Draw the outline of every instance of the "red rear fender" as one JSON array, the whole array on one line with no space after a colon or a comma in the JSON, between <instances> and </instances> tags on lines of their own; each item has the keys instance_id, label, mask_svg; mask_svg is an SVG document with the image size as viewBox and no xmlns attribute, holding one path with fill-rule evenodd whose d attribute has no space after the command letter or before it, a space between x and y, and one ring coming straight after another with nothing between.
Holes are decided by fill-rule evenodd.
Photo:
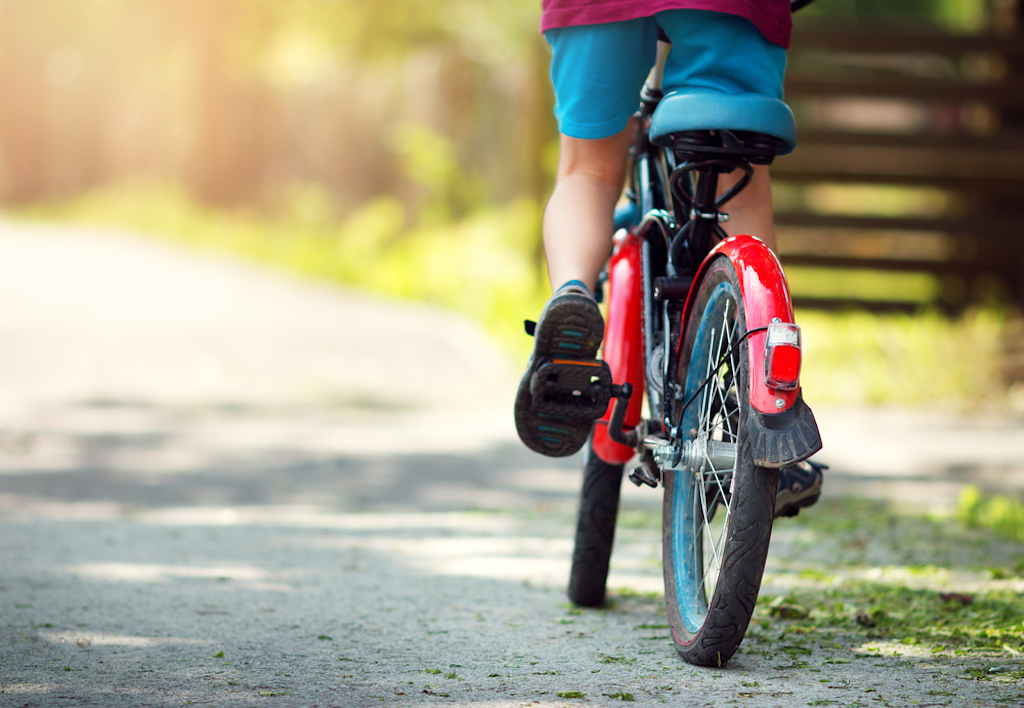
<instances>
[{"instance_id":1,"label":"red rear fender","mask_svg":"<svg viewBox=\"0 0 1024 708\"><path fill-rule=\"evenodd\" d=\"M786 323L794 323L794 316L786 279L778 259L763 242L753 236L741 235L728 238L717 245L703 262L694 282L699 282L708 266L715 258L724 257L730 260L738 277L748 330L767 327L775 317ZM750 377L749 401L754 408L763 413L778 413L791 407L797 400L800 389L785 391L770 388L765 381L764 372L766 332L757 332L748 338L748 358ZM694 294L692 289L685 306L684 323L688 320Z\"/></svg>"}]
</instances>

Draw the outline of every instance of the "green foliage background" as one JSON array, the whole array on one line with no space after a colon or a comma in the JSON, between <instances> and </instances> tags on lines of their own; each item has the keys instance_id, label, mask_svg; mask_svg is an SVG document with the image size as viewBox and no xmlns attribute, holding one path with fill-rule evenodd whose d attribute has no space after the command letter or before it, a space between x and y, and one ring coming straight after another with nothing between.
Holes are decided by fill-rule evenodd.
<instances>
[{"instance_id":1,"label":"green foliage background","mask_svg":"<svg viewBox=\"0 0 1024 708\"><path fill-rule=\"evenodd\" d=\"M135 0L10 0L0 5L0 24L18 19L21 40L38 39L40 57L63 42L77 42L111 85L114 98L149 91L169 105L164 132L142 134L165 157L100 178L70 158L99 140L84 133L73 140L57 132L46 152L56 174L31 204L18 206L16 213L120 225L201 247L233 252L299 273L394 297L431 301L474 317L502 342L514 360L525 360L531 341L522 334L522 319L535 317L548 293L540 244L541 215L557 161L557 137L546 78L547 47L538 32L538 0L213 0L139 2ZM805 386L809 401L835 403L985 406L1003 398L997 366L1001 312L989 308L950 322L935 312L883 317L860 313L798 313L805 330ZM306 145L308 163L349 161L355 183L284 172L238 193L204 189L203 169L219 167L214 152L248 110L271 104L261 121L297 120L294 134L331 122L304 123L320 98L341 85L358 87L350 113L376 101L394 112L345 139L372 148L354 158L316 152L333 149L330 142ZM797 16L797 24L824 20L857 23L928 23L955 30L975 31L985 23L985 0L819 0ZM432 62L452 73L430 121L419 115L423 106L402 104L417 93L418 70ZM880 281L878 273L844 274L846 291L865 296L901 288L924 302L935 285L932 281ZM196 86L215 96L220 89L240 90L247 98L223 116L201 108ZM834 274L792 268L790 279L803 292L837 285ZM905 197L880 194L874 207L887 213L913 207ZM495 108L493 98L499 87L513 103ZM101 48L116 41L127 61ZM209 71L219 72L221 83L202 84ZM68 131L84 122L68 113ZM242 140L237 153L260 147ZM862 194L855 200L859 208L872 208ZM232 169L245 176L244 160ZM13 70L10 56L0 72Z\"/></svg>"}]
</instances>

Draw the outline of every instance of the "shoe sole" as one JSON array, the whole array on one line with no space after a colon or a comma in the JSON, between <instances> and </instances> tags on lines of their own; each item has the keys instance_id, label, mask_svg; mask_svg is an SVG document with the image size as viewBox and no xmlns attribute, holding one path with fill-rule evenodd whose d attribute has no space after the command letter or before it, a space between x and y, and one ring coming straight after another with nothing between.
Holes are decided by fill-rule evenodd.
<instances>
[{"instance_id":1,"label":"shoe sole","mask_svg":"<svg viewBox=\"0 0 1024 708\"><path fill-rule=\"evenodd\" d=\"M819 475L817 484L810 489L795 493L788 490L781 492L777 495L774 517L793 517L798 515L800 509L811 506L819 500L822 486L822 479Z\"/></svg>"},{"instance_id":2,"label":"shoe sole","mask_svg":"<svg viewBox=\"0 0 1024 708\"><path fill-rule=\"evenodd\" d=\"M552 457L564 457L576 453L585 443L593 424L591 419L534 412L530 382L538 362L555 357L585 361L596 359L604 333L604 322L596 302L586 296L569 293L549 301L540 315L534 335L535 343L530 362L518 388L514 410L517 433L526 446L535 452Z\"/></svg>"}]
</instances>

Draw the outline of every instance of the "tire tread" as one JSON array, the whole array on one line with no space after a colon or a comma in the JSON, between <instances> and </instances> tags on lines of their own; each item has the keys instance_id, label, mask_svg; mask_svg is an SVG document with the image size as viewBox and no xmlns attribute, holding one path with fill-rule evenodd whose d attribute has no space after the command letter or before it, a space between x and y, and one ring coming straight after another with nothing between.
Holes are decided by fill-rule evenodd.
<instances>
[{"instance_id":1,"label":"tire tread","mask_svg":"<svg viewBox=\"0 0 1024 708\"><path fill-rule=\"evenodd\" d=\"M568 591L569 600L577 605L588 607L599 607L603 605L606 597L606 588L619 502L623 465L603 462L588 444L587 459L584 468Z\"/></svg>"},{"instance_id":2,"label":"tire tread","mask_svg":"<svg viewBox=\"0 0 1024 708\"><path fill-rule=\"evenodd\" d=\"M680 656L690 663L703 666L721 666L730 660L740 645L754 611L766 562L772 526L778 471L754 465L753 452L747 432L748 403L740 411L738 451L731 505L731 514L718 581L702 625L696 632L689 632L682 621L674 593L668 586L675 581L672 561L669 557L670 518L665 519L665 548L666 597L674 643ZM730 280L740 293L734 271L724 256L710 267L699 285L688 328L699 322L713 287L724 280ZM666 489L666 514L676 513L669 499L670 491ZM738 360L746 365L744 346L738 354ZM684 333L686 343L692 342L690 331ZM741 377L739 386L746 386L745 377ZM680 366L680 377L685 376L685 369Z\"/></svg>"}]
</instances>

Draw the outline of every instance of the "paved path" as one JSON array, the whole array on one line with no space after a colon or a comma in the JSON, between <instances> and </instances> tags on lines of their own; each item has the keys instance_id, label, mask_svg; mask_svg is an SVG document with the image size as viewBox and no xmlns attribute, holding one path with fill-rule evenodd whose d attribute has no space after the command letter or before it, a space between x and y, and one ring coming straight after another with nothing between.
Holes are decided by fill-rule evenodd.
<instances>
[{"instance_id":1,"label":"paved path","mask_svg":"<svg viewBox=\"0 0 1024 708\"><path fill-rule=\"evenodd\" d=\"M387 302L126 235L92 229L0 223L0 705L412 705L564 705L578 700L557 695L578 690L593 705L618 705L625 691L642 704L718 705L723 700L783 705L835 698L815 677L782 676L756 655L740 655L726 673L681 665L665 641L660 602L641 593L659 591L657 494L627 485L610 586L620 589L615 610L575 614L564 601L579 460L547 460L527 452L515 438L509 408L518 373L475 328L456 316L427 307ZM964 481L977 475L992 488L1024 489L1024 427L1020 422L850 411L821 411L831 490L949 508ZM838 681L871 681L871 668L829 666ZM787 687L774 692L743 687L774 676ZM795 536L778 530L779 549L792 548Z\"/></svg>"}]
</instances>

